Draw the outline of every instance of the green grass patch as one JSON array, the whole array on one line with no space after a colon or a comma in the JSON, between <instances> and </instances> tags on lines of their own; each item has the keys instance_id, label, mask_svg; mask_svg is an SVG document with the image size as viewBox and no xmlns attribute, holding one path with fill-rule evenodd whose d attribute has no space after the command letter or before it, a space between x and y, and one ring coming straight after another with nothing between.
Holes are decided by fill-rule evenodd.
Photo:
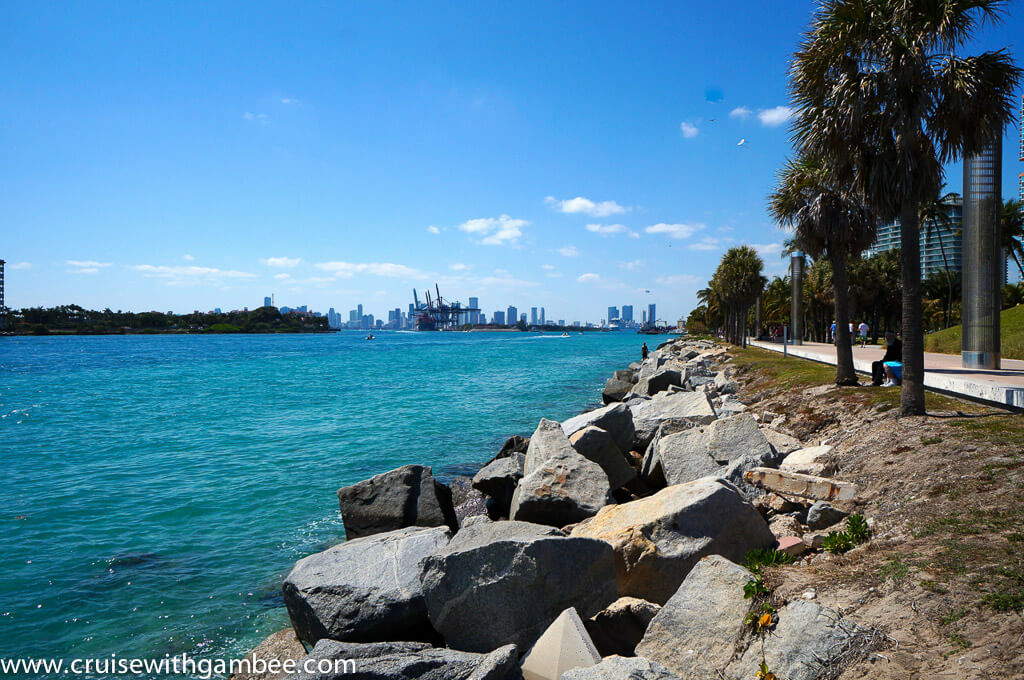
<instances>
[{"instance_id":1,"label":"green grass patch","mask_svg":"<svg viewBox=\"0 0 1024 680\"><path fill-rule=\"evenodd\" d=\"M832 383L835 379L835 367L812 361L791 357L785 357L775 352L753 347L742 348L734 347L729 351L733 356L733 363L738 369L749 370L756 370L772 380L777 385L784 388L800 388Z\"/></svg>"},{"instance_id":2,"label":"green grass patch","mask_svg":"<svg viewBox=\"0 0 1024 680\"><path fill-rule=\"evenodd\" d=\"M920 588L938 594L948 594L949 590L945 587L933 580L928 579L919 581Z\"/></svg>"},{"instance_id":3,"label":"green grass patch","mask_svg":"<svg viewBox=\"0 0 1024 680\"><path fill-rule=\"evenodd\" d=\"M1001 352L1003 357L1009 359L1024 359L1024 304L1002 311L1000 320ZM925 351L930 352L959 355L961 352L962 326L955 326L925 336Z\"/></svg>"},{"instance_id":4,"label":"green grass patch","mask_svg":"<svg viewBox=\"0 0 1024 680\"><path fill-rule=\"evenodd\" d=\"M909 566L899 557L894 557L881 568L880 572L883 580L891 578L895 581L899 581L905 578L909 572Z\"/></svg>"}]
</instances>

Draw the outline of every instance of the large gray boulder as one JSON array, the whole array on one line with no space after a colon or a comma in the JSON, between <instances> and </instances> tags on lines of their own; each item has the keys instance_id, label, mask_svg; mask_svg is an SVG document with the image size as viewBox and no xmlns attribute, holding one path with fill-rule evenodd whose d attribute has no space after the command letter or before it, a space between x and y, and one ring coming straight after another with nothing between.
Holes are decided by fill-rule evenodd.
<instances>
[{"instance_id":1,"label":"large gray boulder","mask_svg":"<svg viewBox=\"0 0 1024 680\"><path fill-rule=\"evenodd\" d=\"M511 520L506 521L471 523L463 527L448 544L445 549L449 552L479 548L495 542L502 541L530 540L543 537L565 537L566 535L554 527L527 522Z\"/></svg>"},{"instance_id":2,"label":"large gray boulder","mask_svg":"<svg viewBox=\"0 0 1024 680\"><path fill-rule=\"evenodd\" d=\"M613 501L608 477L600 465L586 458L576 451L558 422L542 419L530 442L525 461L524 477L520 481L513 495L509 516L512 519L564 527L594 515L601 508Z\"/></svg>"},{"instance_id":3,"label":"large gray boulder","mask_svg":"<svg viewBox=\"0 0 1024 680\"><path fill-rule=\"evenodd\" d=\"M744 619L750 608L750 601L744 598L744 585L755 577L751 572L716 554L701 559L690 572L679 588L651 621L636 650L636 654L657 662L684 678L704 679L718 677L717 673L728 665L744 633Z\"/></svg>"},{"instance_id":4,"label":"large gray boulder","mask_svg":"<svg viewBox=\"0 0 1024 680\"><path fill-rule=\"evenodd\" d=\"M562 422L562 429L567 436L572 434L588 426L594 426L602 428L611 434L620 450L624 452L630 451L634 440L634 431L633 416L629 408L622 404L616 403L581 414Z\"/></svg>"},{"instance_id":5,"label":"large gray boulder","mask_svg":"<svg viewBox=\"0 0 1024 680\"><path fill-rule=\"evenodd\" d=\"M513 494L516 486L524 473L525 455L521 453L512 453L508 456L494 460L479 471L473 478L472 484L474 488L491 498L491 510L490 514L494 517L508 517Z\"/></svg>"},{"instance_id":6,"label":"large gray boulder","mask_svg":"<svg viewBox=\"0 0 1024 680\"><path fill-rule=\"evenodd\" d=\"M523 650L529 649L545 629L567 608L574 607L581 616L590 617L616 598L614 556L608 543L591 539L545 536L522 536L522 527L513 531L518 534L489 542L482 535L464 545L442 550L426 558L421 565L421 584L430 621L450 647L467 651L488 651L502 644L513 643Z\"/></svg>"},{"instance_id":7,"label":"large gray boulder","mask_svg":"<svg viewBox=\"0 0 1024 680\"><path fill-rule=\"evenodd\" d=\"M602 395L602 400L605 405L621 401L633 388L633 382L620 380L615 378L609 378L606 382Z\"/></svg>"},{"instance_id":8,"label":"large gray boulder","mask_svg":"<svg viewBox=\"0 0 1024 680\"><path fill-rule=\"evenodd\" d=\"M591 639L602 656L618 655L627 656L634 656L636 647L642 639L651 621L660 610L661 606L638 598L628 597L621 597L603 610L584 622Z\"/></svg>"},{"instance_id":9,"label":"large gray boulder","mask_svg":"<svg viewBox=\"0 0 1024 680\"><path fill-rule=\"evenodd\" d=\"M401 680L405 679L438 680L507 680L515 671L518 655L514 645L506 645L486 654L476 654L406 642L361 644L322 640L312 650L299 672L290 676L288 680Z\"/></svg>"},{"instance_id":10,"label":"large gray boulder","mask_svg":"<svg viewBox=\"0 0 1024 680\"><path fill-rule=\"evenodd\" d=\"M298 561L283 583L284 601L298 638L310 645L323 638L363 642L399 639L429 639L433 636L426 614L426 609L418 577L418 563L449 543L450 533L447 527L425 528L410 527L346 542Z\"/></svg>"},{"instance_id":11,"label":"large gray boulder","mask_svg":"<svg viewBox=\"0 0 1024 680\"><path fill-rule=\"evenodd\" d=\"M852 640L866 632L834 611L805 600L793 600L778 611L778 622L771 635L766 636L764 642L764 658L769 668L780 678L791 680L815 680L825 677L836 677L842 672L844 663L852 661L848 653ZM730 664L726 672L729 678L753 678L761 661L761 645L751 644L741 657Z\"/></svg>"},{"instance_id":12,"label":"large gray boulder","mask_svg":"<svg viewBox=\"0 0 1024 680\"><path fill-rule=\"evenodd\" d=\"M668 487L649 497L604 508L594 517L572 529L571 536L606 540L615 550L619 594L642 598L659 604L667 601L676 591L691 568L705 555L717 554L739 563L751 549L771 547L776 541L761 515L731 483L711 477Z\"/></svg>"},{"instance_id":13,"label":"large gray boulder","mask_svg":"<svg viewBox=\"0 0 1024 680\"><path fill-rule=\"evenodd\" d=\"M670 485L684 483L707 475L726 474L733 463L740 462L736 481L742 479L742 472L755 467L772 465L776 458L773 450L754 418L747 413L716 420L706 426L691 429L661 437L649 447L643 463L644 476L654 482L666 483Z\"/></svg>"},{"instance_id":14,"label":"large gray boulder","mask_svg":"<svg viewBox=\"0 0 1024 680\"><path fill-rule=\"evenodd\" d=\"M447 526L454 531L458 527L450 490L444 485L434 479L431 468L420 465L408 465L337 490L339 503L347 538L352 539L411 526Z\"/></svg>"},{"instance_id":15,"label":"large gray boulder","mask_svg":"<svg viewBox=\"0 0 1024 680\"><path fill-rule=\"evenodd\" d=\"M613 379L631 383L634 384L637 382L637 372L631 369L624 369L622 370L616 370L613 375Z\"/></svg>"},{"instance_id":16,"label":"large gray boulder","mask_svg":"<svg viewBox=\"0 0 1024 680\"><path fill-rule=\"evenodd\" d=\"M643 450L647 446L659 427L663 425L670 425L685 427L708 424L718 418L706 392L667 391L659 393L650 399L632 403L629 407L632 414L635 431L635 442L638 446L638 450Z\"/></svg>"},{"instance_id":17,"label":"large gray boulder","mask_svg":"<svg viewBox=\"0 0 1024 680\"><path fill-rule=\"evenodd\" d=\"M611 488L616 489L628 483L636 477L636 471L630 466L622 452L616 444L610 433L596 426L589 426L569 436L569 440L575 450L586 458L598 464L606 474Z\"/></svg>"},{"instance_id":18,"label":"large gray boulder","mask_svg":"<svg viewBox=\"0 0 1024 680\"><path fill-rule=\"evenodd\" d=\"M283 670L273 670L265 665L269 662L278 668L281 664L297 662L307 656L306 650L292 628L288 627L271 634L249 652L244 659L246 665L239 669L244 671L231 676L228 680L279 680L287 675Z\"/></svg>"},{"instance_id":19,"label":"large gray boulder","mask_svg":"<svg viewBox=\"0 0 1024 680\"><path fill-rule=\"evenodd\" d=\"M660 664L641 657L610 656L603 659L601 663L587 668L579 668L573 669L563 674L561 680L680 680L677 676ZM707 678L716 678L713 674Z\"/></svg>"}]
</instances>

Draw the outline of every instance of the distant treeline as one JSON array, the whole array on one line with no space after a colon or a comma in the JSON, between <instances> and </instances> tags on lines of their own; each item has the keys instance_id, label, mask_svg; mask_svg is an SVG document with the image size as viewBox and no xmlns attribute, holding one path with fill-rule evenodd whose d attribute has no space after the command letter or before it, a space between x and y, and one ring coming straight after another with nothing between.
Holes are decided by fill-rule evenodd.
<instances>
[{"instance_id":1,"label":"distant treeline","mask_svg":"<svg viewBox=\"0 0 1024 680\"><path fill-rule=\"evenodd\" d=\"M41 335L52 334L190 333L272 333L329 331L327 318L295 313L281 314L276 307L262 307L248 311L233 311L225 313L204 313L174 314L155 311L141 312L125 312L106 309L100 311L84 309L76 304L48 308L38 307L10 310L6 332Z\"/></svg>"}]
</instances>

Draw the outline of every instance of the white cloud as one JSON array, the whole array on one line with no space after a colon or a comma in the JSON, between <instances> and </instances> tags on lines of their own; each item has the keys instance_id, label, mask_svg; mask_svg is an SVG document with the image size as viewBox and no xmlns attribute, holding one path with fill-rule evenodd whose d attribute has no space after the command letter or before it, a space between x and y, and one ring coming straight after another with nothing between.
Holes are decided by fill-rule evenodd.
<instances>
[{"instance_id":1,"label":"white cloud","mask_svg":"<svg viewBox=\"0 0 1024 680\"><path fill-rule=\"evenodd\" d=\"M179 266L132 265L127 268L141 273L146 276L153 277L184 280L199 280L206 279L210 280L227 278L232 279L255 278L256 274L234 270L224 270L216 268L195 266L191 265Z\"/></svg>"},{"instance_id":2,"label":"white cloud","mask_svg":"<svg viewBox=\"0 0 1024 680\"><path fill-rule=\"evenodd\" d=\"M267 114L259 113L245 112L243 117L246 121L260 123L265 123L269 120Z\"/></svg>"},{"instance_id":3,"label":"white cloud","mask_svg":"<svg viewBox=\"0 0 1024 680\"><path fill-rule=\"evenodd\" d=\"M624 262L618 265L620 268L632 271L638 268L644 264L644 260L632 260L634 261Z\"/></svg>"},{"instance_id":4,"label":"white cloud","mask_svg":"<svg viewBox=\"0 0 1024 680\"><path fill-rule=\"evenodd\" d=\"M637 238L641 237L638 233L629 229L625 225L619 224L604 225L598 224L589 224L585 226L587 230L593 233L597 233L603 236L609 236L620 233L625 233L632 238Z\"/></svg>"},{"instance_id":5,"label":"white cloud","mask_svg":"<svg viewBox=\"0 0 1024 680\"><path fill-rule=\"evenodd\" d=\"M275 257L272 257L259 260L268 267L281 268L292 268L296 266L301 262L301 258Z\"/></svg>"},{"instance_id":6,"label":"white cloud","mask_svg":"<svg viewBox=\"0 0 1024 680\"><path fill-rule=\"evenodd\" d=\"M395 278L425 278L424 274L419 270L398 264L390 263L352 263L340 261L334 262L324 262L314 264L318 269L332 273L336 278L351 278L357 274L368 274L376 276Z\"/></svg>"},{"instance_id":7,"label":"white cloud","mask_svg":"<svg viewBox=\"0 0 1024 680\"><path fill-rule=\"evenodd\" d=\"M741 120L746 120L752 113L752 111L745 107L742 106L734 108L729 114L729 117L733 118L737 118Z\"/></svg>"},{"instance_id":8,"label":"white cloud","mask_svg":"<svg viewBox=\"0 0 1024 680\"><path fill-rule=\"evenodd\" d=\"M441 233L441 229L436 226L432 225L431 225L427 227L427 229L428 233L436 235Z\"/></svg>"},{"instance_id":9,"label":"white cloud","mask_svg":"<svg viewBox=\"0 0 1024 680\"><path fill-rule=\"evenodd\" d=\"M515 278L510 276L492 276L490 277L483 277L476 280L477 284L482 286L497 287L505 287L510 289L514 289L524 287L535 287L540 285L537 282Z\"/></svg>"},{"instance_id":10,"label":"white cloud","mask_svg":"<svg viewBox=\"0 0 1024 680\"><path fill-rule=\"evenodd\" d=\"M17 262L19 263L12 264L8 266L9 269L16 270L30 269L33 265L29 262Z\"/></svg>"},{"instance_id":11,"label":"white cloud","mask_svg":"<svg viewBox=\"0 0 1024 680\"><path fill-rule=\"evenodd\" d=\"M541 266L543 269L551 271L556 269L555 265L545 264Z\"/></svg>"},{"instance_id":12,"label":"white cloud","mask_svg":"<svg viewBox=\"0 0 1024 680\"><path fill-rule=\"evenodd\" d=\"M65 263L69 266L79 268L88 268L92 269L108 267L112 264L92 261L66 260Z\"/></svg>"},{"instance_id":13,"label":"white cloud","mask_svg":"<svg viewBox=\"0 0 1024 680\"><path fill-rule=\"evenodd\" d=\"M595 202L582 196L566 200L558 200L551 196L547 196L544 201L550 205L553 205L559 212L570 214L584 214L594 217L605 217L615 214L623 214L630 209L620 205L614 201Z\"/></svg>"},{"instance_id":14,"label":"white cloud","mask_svg":"<svg viewBox=\"0 0 1024 680\"><path fill-rule=\"evenodd\" d=\"M194 261L194 256L190 254L186 254L182 256L183 261L184 260L190 262Z\"/></svg>"},{"instance_id":15,"label":"white cloud","mask_svg":"<svg viewBox=\"0 0 1024 680\"><path fill-rule=\"evenodd\" d=\"M291 275L287 273L281 273L273 275L275 279L285 281L291 279Z\"/></svg>"},{"instance_id":16,"label":"white cloud","mask_svg":"<svg viewBox=\"0 0 1024 680\"><path fill-rule=\"evenodd\" d=\"M452 271L465 271L471 268L467 265L462 263L456 263L449 266Z\"/></svg>"},{"instance_id":17,"label":"white cloud","mask_svg":"<svg viewBox=\"0 0 1024 680\"><path fill-rule=\"evenodd\" d=\"M684 138L695 138L698 134L698 128L694 125L691 124L684 121L685 122L681 122L680 127L682 134Z\"/></svg>"},{"instance_id":18,"label":"white cloud","mask_svg":"<svg viewBox=\"0 0 1024 680\"><path fill-rule=\"evenodd\" d=\"M557 252L563 256L568 257L576 257L581 254L575 246L566 246L561 248Z\"/></svg>"},{"instance_id":19,"label":"white cloud","mask_svg":"<svg viewBox=\"0 0 1024 680\"><path fill-rule=\"evenodd\" d=\"M595 273L585 273L577 278L577 282L586 283L595 283L600 281L599 275Z\"/></svg>"},{"instance_id":20,"label":"white cloud","mask_svg":"<svg viewBox=\"0 0 1024 680\"><path fill-rule=\"evenodd\" d=\"M769 244L752 244L752 246L758 254L762 256L773 255L780 255L783 249L783 243L771 243Z\"/></svg>"},{"instance_id":21,"label":"white cloud","mask_svg":"<svg viewBox=\"0 0 1024 680\"><path fill-rule=\"evenodd\" d=\"M704 228L704 224L699 224L691 225L678 223L674 224L659 223L645 228L645 232L653 234L666 234L675 239L683 239L688 238L698 231Z\"/></svg>"},{"instance_id":22,"label":"white cloud","mask_svg":"<svg viewBox=\"0 0 1024 680\"><path fill-rule=\"evenodd\" d=\"M66 270L70 273L79 274L95 274L99 272L99 269L94 267L86 267L88 268L72 269Z\"/></svg>"},{"instance_id":23,"label":"white cloud","mask_svg":"<svg viewBox=\"0 0 1024 680\"><path fill-rule=\"evenodd\" d=\"M282 98L281 101L282 104L287 105L297 104L298 100L294 98Z\"/></svg>"},{"instance_id":24,"label":"white cloud","mask_svg":"<svg viewBox=\"0 0 1024 680\"><path fill-rule=\"evenodd\" d=\"M674 275L663 277L656 279L657 283L668 286L689 285L697 284L702 282L701 278L697 276L689 274L683 274L679 275Z\"/></svg>"},{"instance_id":25,"label":"white cloud","mask_svg":"<svg viewBox=\"0 0 1024 680\"><path fill-rule=\"evenodd\" d=\"M763 126L773 127L781 125L789 121L792 117L794 113L793 108L786 106L776 106L776 107L759 111L758 117Z\"/></svg>"},{"instance_id":26,"label":"white cloud","mask_svg":"<svg viewBox=\"0 0 1024 680\"><path fill-rule=\"evenodd\" d=\"M503 214L497 218L481 218L469 220L458 226L464 232L484 237L478 242L483 245L516 245L522 234L522 228L529 225L529 221L521 219L515 219Z\"/></svg>"},{"instance_id":27,"label":"white cloud","mask_svg":"<svg viewBox=\"0 0 1024 680\"><path fill-rule=\"evenodd\" d=\"M720 240L712 237L704 237L698 242L693 243L688 246L690 250L707 251L717 250L720 245Z\"/></svg>"}]
</instances>

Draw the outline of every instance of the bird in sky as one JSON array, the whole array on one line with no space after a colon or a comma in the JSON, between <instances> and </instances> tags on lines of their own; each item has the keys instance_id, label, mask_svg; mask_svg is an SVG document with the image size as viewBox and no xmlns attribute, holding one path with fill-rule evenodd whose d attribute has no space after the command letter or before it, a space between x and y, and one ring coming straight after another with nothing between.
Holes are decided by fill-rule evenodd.
<instances>
[{"instance_id":1,"label":"bird in sky","mask_svg":"<svg viewBox=\"0 0 1024 680\"><path fill-rule=\"evenodd\" d=\"M741 138L741 139L737 144L738 147L742 147L744 146L746 142L745 138Z\"/></svg>"}]
</instances>

